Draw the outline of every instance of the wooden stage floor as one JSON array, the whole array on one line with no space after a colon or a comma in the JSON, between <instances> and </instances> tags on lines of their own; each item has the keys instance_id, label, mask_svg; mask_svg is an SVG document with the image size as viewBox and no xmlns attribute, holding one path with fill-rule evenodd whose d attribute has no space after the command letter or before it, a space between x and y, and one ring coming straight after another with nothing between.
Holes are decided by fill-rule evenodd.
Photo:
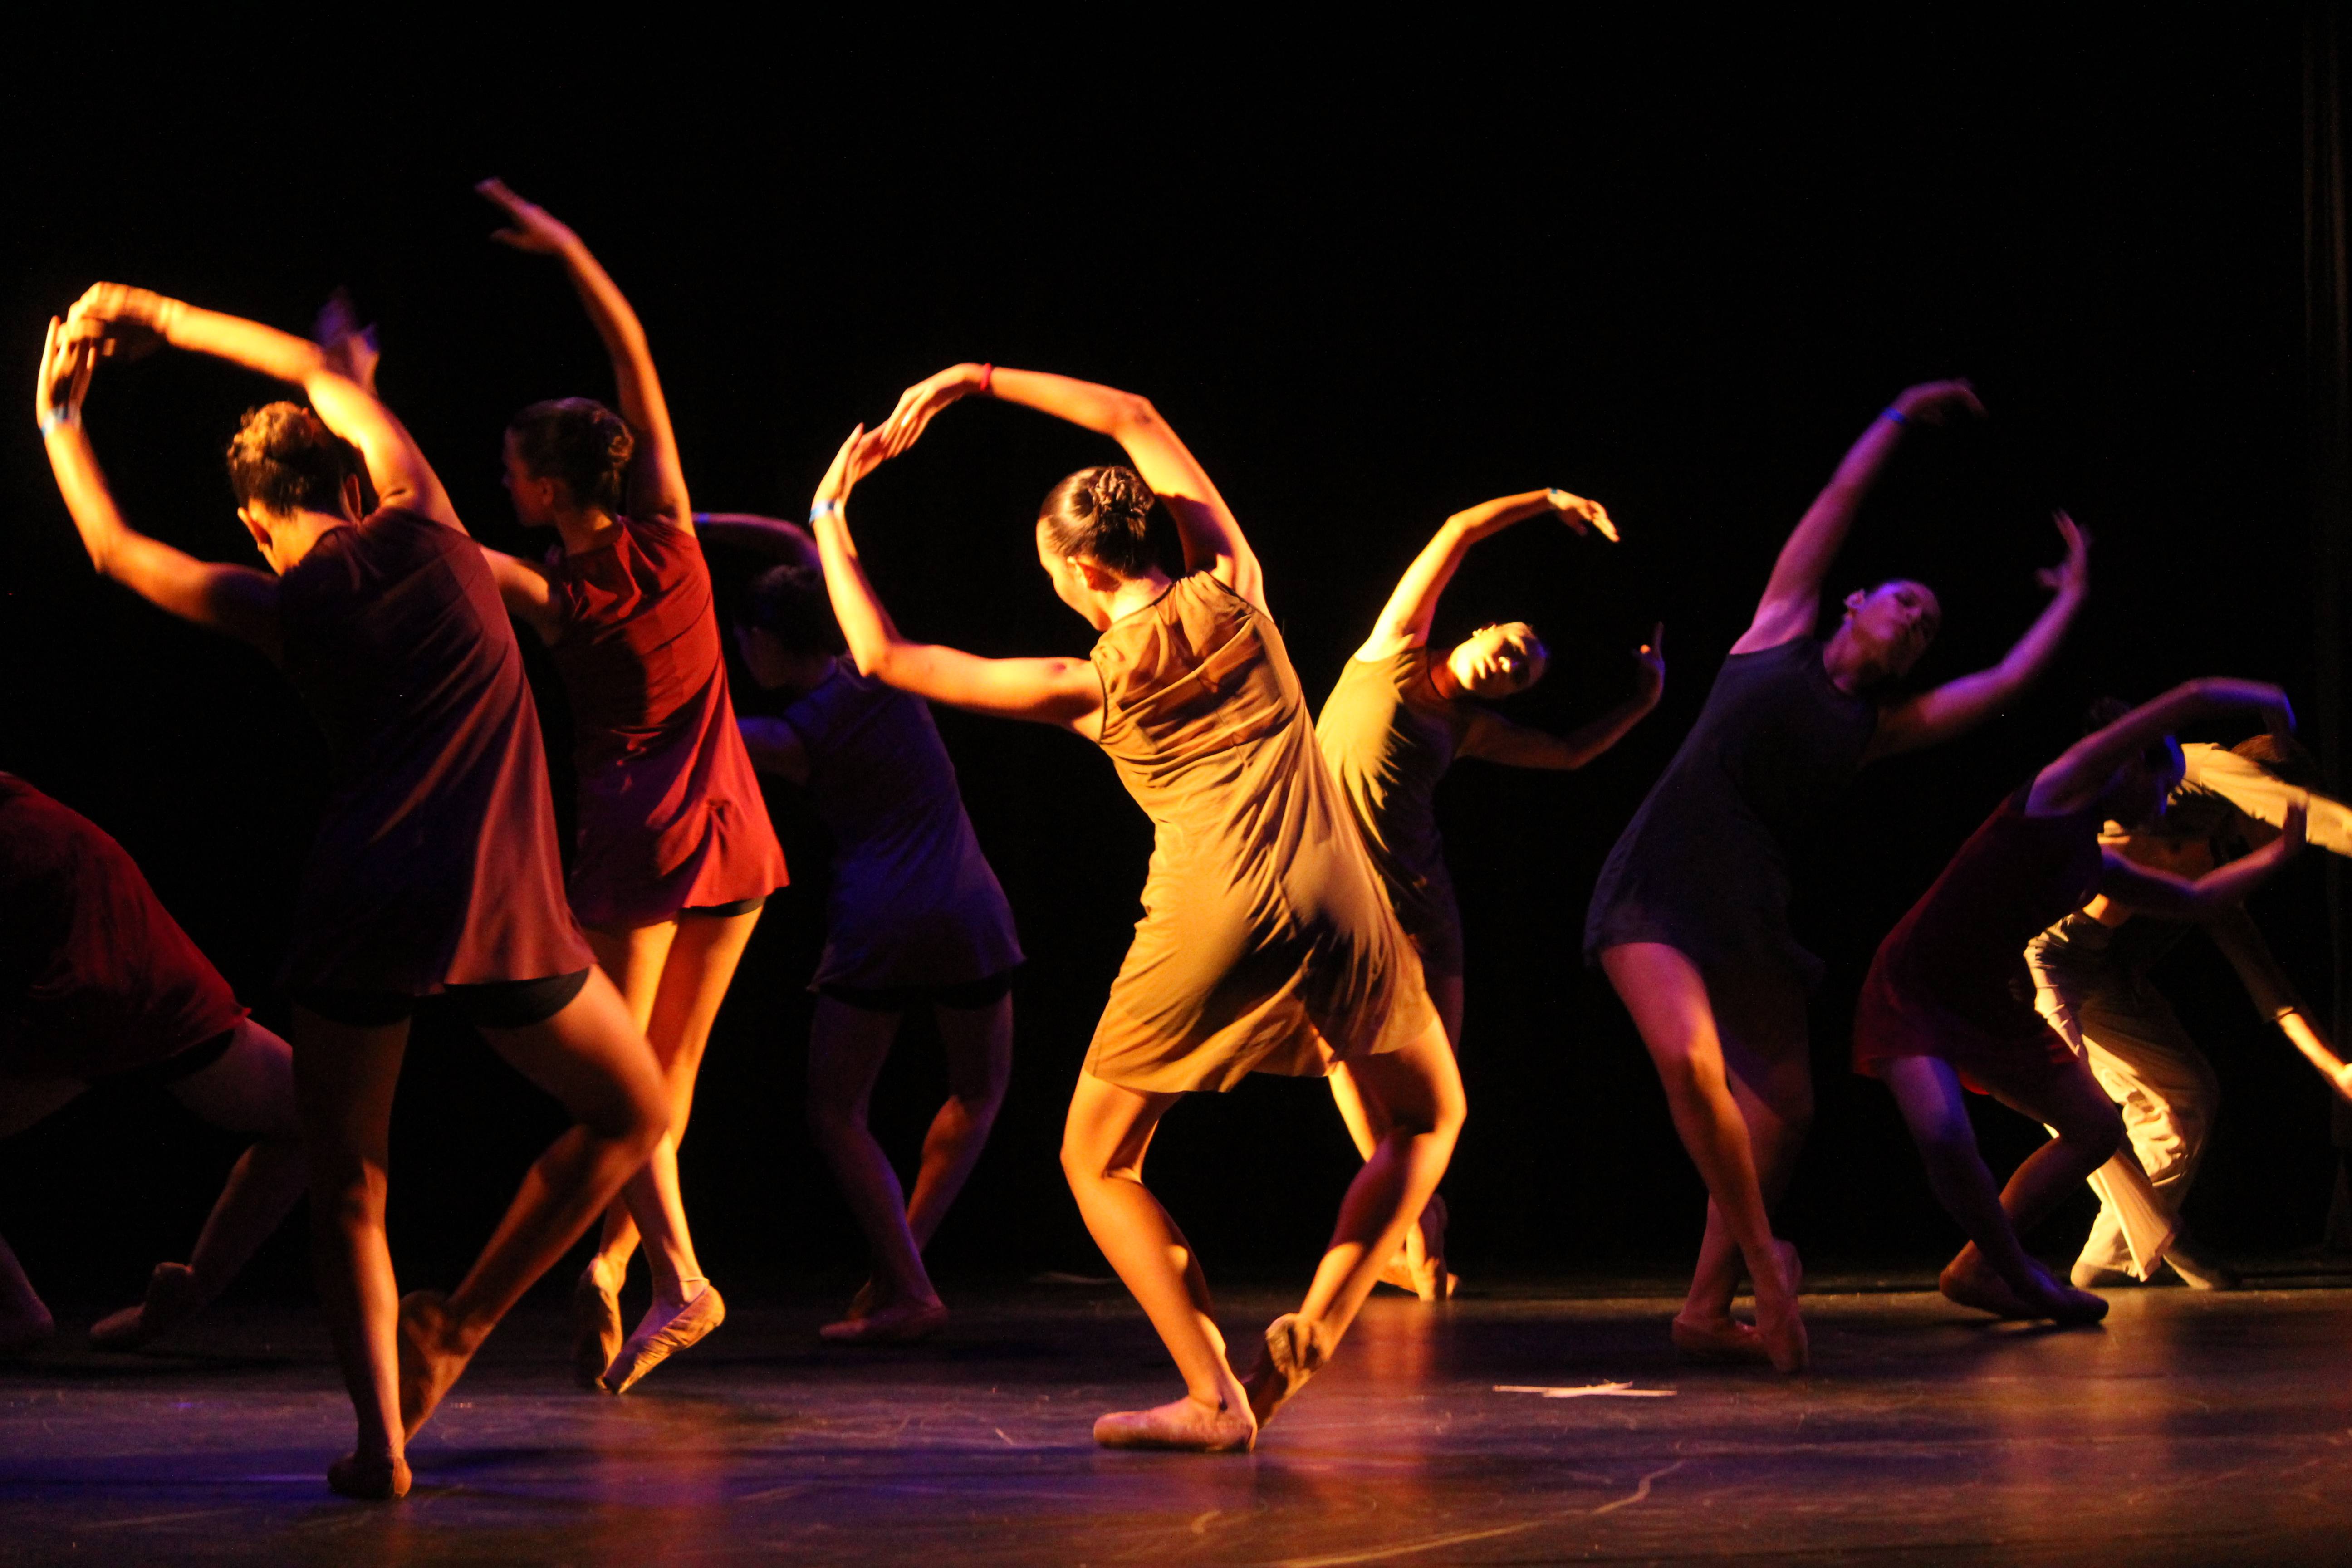
<instances>
[{"instance_id":1,"label":"wooden stage floor","mask_svg":"<svg viewBox=\"0 0 2352 1568\"><path fill-rule=\"evenodd\" d=\"M1140 1316L1116 1289L1048 1283L964 1293L949 1333L923 1348L854 1353L815 1341L820 1302L744 1303L714 1338L620 1400L572 1392L562 1381L560 1316L534 1301L504 1328L412 1451L418 1486L404 1505L350 1505L326 1493L319 1477L351 1429L317 1322L300 1308L230 1304L153 1353L106 1358L69 1341L0 1369L0 1563L818 1564L1503 1564L1572 1561L2158 1564L2352 1562L2352 1290L2305 1279L2222 1296L2176 1289L2119 1291L2105 1328L2055 1333L1990 1325L1927 1294L1825 1279L1809 1302L1817 1369L1803 1378L1677 1365L1665 1344L1666 1284L1570 1280L1489 1290L1433 1310L1383 1291L1331 1367L1241 1457L1108 1453L1089 1442L1092 1417L1179 1392ZM1284 1304L1270 1291L1244 1291L1220 1304L1227 1331L1241 1342ZM1572 1389L1627 1384L1565 1398L1498 1387Z\"/></svg>"}]
</instances>

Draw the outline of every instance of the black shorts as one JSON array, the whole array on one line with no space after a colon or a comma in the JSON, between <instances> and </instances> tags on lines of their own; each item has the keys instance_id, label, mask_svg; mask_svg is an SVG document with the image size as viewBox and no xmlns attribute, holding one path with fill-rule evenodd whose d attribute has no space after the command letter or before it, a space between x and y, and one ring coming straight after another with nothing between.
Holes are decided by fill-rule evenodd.
<instances>
[{"instance_id":1,"label":"black shorts","mask_svg":"<svg viewBox=\"0 0 2352 1568\"><path fill-rule=\"evenodd\" d=\"M445 993L471 1024L483 1028L520 1028L544 1022L569 1005L583 988L593 966L570 973L526 980L447 985ZM409 1021L423 997L400 993L316 988L296 992L294 1002L332 1022L356 1027L380 1027Z\"/></svg>"},{"instance_id":2,"label":"black shorts","mask_svg":"<svg viewBox=\"0 0 2352 1568\"><path fill-rule=\"evenodd\" d=\"M924 1004L969 1010L991 1006L1009 994L1017 969L1009 969L980 980L943 985L916 985L868 988L825 983L814 987L821 995L861 1010L882 1013L903 1013Z\"/></svg>"},{"instance_id":3,"label":"black shorts","mask_svg":"<svg viewBox=\"0 0 2352 1568\"><path fill-rule=\"evenodd\" d=\"M767 895L758 895L714 905L688 907L679 910L679 917L730 918L751 913L762 908Z\"/></svg>"},{"instance_id":4,"label":"black shorts","mask_svg":"<svg viewBox=\"0 0 2352 1568\"><path fill-rule=\"evenodd\" d=\"M218 1062L232 1047L243 1025L236 1026L166 1058L105 1079L109 1085L137 1089L163 1088L183 1081Z\"/></svg>"}]
</instances>

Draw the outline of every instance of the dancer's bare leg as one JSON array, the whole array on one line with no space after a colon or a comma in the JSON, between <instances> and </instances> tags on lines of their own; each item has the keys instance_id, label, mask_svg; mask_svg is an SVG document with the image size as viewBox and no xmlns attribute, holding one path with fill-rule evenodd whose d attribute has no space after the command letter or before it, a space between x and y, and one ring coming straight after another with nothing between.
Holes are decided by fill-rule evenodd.
<instances>
[{"instance_id":1,"label":"dancer's bare leg","mask_svg":"<svg viewBox=\"0 0 2352 1568\"><path fill-rule=\"evenodd\" d=\"M4 1239L0 1239L0 1355L24 1351L47 1339L54 1331L54 1320ZM5 1138L40 1122L84 1092L89 1086L83 1080L58 1076L0 1075L0 1138Z\"/></svg>"},{"instance_id":2,"label":"dancer's bare leg","mask_svg":"<svg viewBox=\"0 0 2352 1568\"><path fill-rule=\"evenodd\" d=\"M1413 1292L1426 1301L1450 1297L1459 1279L1447 1270L1444 1242L1448 1216L1443 1199L1433 1194L1416 1226L1408 1227L1402 1246L1383 1265L1380 1281ZM1337 1063L1328 1077L1332 1096L1361 1158L1368 1160L1388 1129L1381 1111L1366 1102L1345 1063ZM1450 1047L1458 1057L1462 1036L1464 985L1461 974L1424 972L1425 984Z\"/></svg>"},{"instance_id":3,"label":"dancer's bare leg","mask_svg":"<svg viewBox=\"0 0 2352 1568\"><path fill-rule=\"evenodd\" d=\"M1736 1020L1716 1013L1729 1086L1748 1129L1760 1187L1769 1215L1787 1189L1812 1121L1813 1098L1804 994L1798 984L1762 983L1723 1003L1738 1013ZM1751 1336L1730 1318L1730 1308L1745 1273L1743 1256L1711 1199L1699 1258L1678 1324L1737 1354ZM1759 1341L1751 1353L1763 1354Z\"/></svg>"},{"instance_id":4,"label":"dancer's bare leg","mask_svg":"<svg viewBox=\"0 0 2352 1568\"><path fill-rule=\"evenodd\" d=\"M1106 1416L1097 1426L1097 1440L1177 1447L1245 1447L1255 1434L1244 1390L1231 1370L1198 1257L1173 1220L1142 1183L1142 1164L1159 1121L1181 1096L1126 1089L1082 1071L1069 1109L1061 1152L1062 1165L1089 1233L1157 1330L1186 1384L1186 1397L1154 1410Z\"/></svg>"},{"instance_id":5,"label":"dancer's bare leg","mask_svg":"<svg viewBox=\"0 0 2352 1568\"><path fill-rule=\"evenodd\" d=\"M406 1023L373 1026L339 1024L298 1005L294 1011L294 1084L310 1170L313 1268L323 1310L357 1419L356 1450L349 1461L387 1479L404 1466L404 1431L401 1421L396 1331L398 1296L383 1225L389 1126L392 1104L408 1033Z\"/></svg>"},{"instance_id":6,"label":"dancer's bare leg","mask_svg":"<svg viewBox=\"0 0 2352 1568\"><path fill-rule=\"evenodd\" d=\"M229 1049L204 1069L170 1087L173 1096L186 1109L215 1126L257 1139L235 1163L186 1263L158 1263L142 1304L105 1317L90 1330L92 1342L107 1349L130 1349L146 1342L212 1302L284 1219L309 1183L295 1095L292 1051L285 1041L248 1018L241 1022Z\"/></svg>"},{"instance_id":7,"label":"dancer's bare leg","mask_svg":"<svg viewBox=\"0 0 2352 1568\"><path fill-rule=\"evenodd\" d=\"M653 1016L671 948L678 935L681 922L674 920L646 926L615 930L583 928L600 967L620 993L636 1027L651 1041ZM609 1205L604 1218L598 1247L589 1261L588 1273L602 1282L608 1293L617 1294L641 1237L625 1194ZM654 1047L657 1062L662 1058L659 1046Z\"/></svg>"},{"instance_id":8,"label":"dancer's bare leg","mask_svg":"<svg viewBox=\"0 0 2352 1568\"><path fill-rule=\"evenodd\" d=\"M870 1096L900 1024L900 1013L861 1008L822 994L815 1003L810 1038L808 1118L813 1133L870 1247L878 1286L877 1306L900 1305L927 1310L938 1309L940 1300L919 1258L920 1246L908 1225L906 1198L895 1170L868 1127Z\"/></svg>"},{"instance_id":9,"label":"dancer's bare leg","mask_svg":"<svg viewBox=\"0 0 2352 1568\"><path fill-rule=\"evenodd\" d=\"M667 1127L662 1082L650 1051L616 991L600 971L592 971L580 994L551 1018L528 1027L483 1029L483 1036L499 1054L562 1104L576 1123L553 1142L530 1170L500 1224L471 1269L446 1300L422 1292L402 1307L403 1368L402 1416L411 1434L426 1419L479 1344L526 1289L556 1261L648 1158Z\"/></svg>"},{"instance_id":10,"label":"dancer's bare leg","mask_svg":"<svg viewBox=\"0 0 2352 1568\"><path fill-rule=\"evenodd\" d=\"M1949 1064L1933 1057L1903 1057L1884 1063L1880 1069L1917 1145L1936 1194L1971 1239L1944 1272L1944 1292L1957 1300L2003 1315L2092 1321L2105 1313L2105 1301L2060 1281L2026 1252L2019 1237L2116 1152L2121 1138L2120 1116L2080 1061L2024 1093L2003 1092L1997 1098L2059 1131L2021 1163L2004 1190L1997 1191L1979 1148L1958 1077Z\"/></svg>"},{"instance_id":11,"label":"dancer's bare leg","mask_svg":"<svg viewBox=\"0 0 2352 1568\"><path fill-rule=\"evenodd\" d=\"M914 1188L907 1207L906 1223L919 1249L928 1247L945 1215L975 1168L1003 1101L1011 1072L1013 1039L1013 999L1009 994L981 1008L936 1006L934 1014L946 1060L950 1092L927 1131Z\"/></svg>"},{"instance_id":12,"label":"dancer's bare leg","mask_svg":"<svg viewBox=\"0 0 2352 1568\"><path fill-rule=\"evenodd\" d=\"M1776 1368L1801 1371L1809 1355L1791 1276L1792 1258L1773 1237L1746 1119L1730 1087L1720 1035L1704 980L1687 955L1661 943L1627 943L1602 950L1601 967L1631 1015L1664 1086L1673 1120L1755 1285L1759 1329Z\"/></svg>"},{"instance_id":13,"label":"dancer's bare leg","mask_svg":"<svg viewBox=\"0 0 2352 1568\"><path fill-rule=\"evenodd\" d=\"M1386 1131L1348 1189L1330 1240L1300 1308L1268 1330L1269 1360L1252 1373L1252 1405L1262 1422L1332 1354L1408 1228L1426 1207L1448 1165L1467 1110L1457 1066L1441 1024L1436 1023L1402 1050L1360 1058L1350 1064L1357 1091Z\"/></svg>"}]
</instances>

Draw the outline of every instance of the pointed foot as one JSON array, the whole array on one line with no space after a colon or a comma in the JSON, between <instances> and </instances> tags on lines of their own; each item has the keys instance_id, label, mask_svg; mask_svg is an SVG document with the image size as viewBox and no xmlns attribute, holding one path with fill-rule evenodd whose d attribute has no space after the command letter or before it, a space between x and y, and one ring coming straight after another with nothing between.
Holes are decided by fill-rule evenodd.
<instances>
[{"instance_id":1,"label":"pointed foot","mask_svg":"<svg viewBox=\"0 0 2352 1568\"><path fill-rule=\"evenodd\" d=\"M672 1310L658 1302L648 1311L604 1374L604 1386L617 1394L625 1392L664 1360L694 1345L724 1322L725 1304L716 1288L706 1282L698 1292L684 1305Z\"/></svg>"},{"instance_id":2,"label":"pointed foot","mask_svg":"<svg viewBox=\"0 0 2352 1568\"><path fill-rule=\"evenodd\" d=\"M871 1346L917 1343L935 1336L947 1323L950 1310L936 1299L929 1300L903 1300L821 1327L820 1336L834 1343Z\"/></svg>"},{"instance_id":3,"label":"pointed foot","mask_svg":"<svg viewBox=\"0 0 2352 1568\"><path fill-rule=\"evenodd\" d=\"M603 1392L604 1373L620 1353L625 1341L616 1287L607 1282L600 1268L593 1261L576 1282L572 1298L572 1316L573 1328L572 1363L575 1379L583 1388Z\"/></svg>"},{"instance_id":4,"label":"pointed foot","mask_svg":"<svg viewBox=\"0 0 2352 1568\"><path fill-rule=\"evenodd\" d=\"M446 1299L443 1292L423 1289L403 1298L398 1308L397 1340L401 1415L405 1436L411 1439L433 1414L468 1363L470 1353L452 1348Z\"/></svg>"}]
</instances>

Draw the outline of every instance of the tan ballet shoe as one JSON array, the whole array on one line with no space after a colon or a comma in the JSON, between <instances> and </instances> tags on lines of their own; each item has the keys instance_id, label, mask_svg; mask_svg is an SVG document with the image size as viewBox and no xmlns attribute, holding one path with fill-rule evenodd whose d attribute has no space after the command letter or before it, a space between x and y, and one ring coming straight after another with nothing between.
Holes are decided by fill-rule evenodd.
<instances>
[{"instance_id":1,"label":"tan ballet shoe","mask_svg":"<svg viewBox=\"0 0 2352 1568\"><path fill-rule=\"evenodd\" d=\"M573 1327L572 1363L575 1378L584 1389L604 1392L604 1373L621 1352L625 1339L616 1290L605 1287L596 1266L592 1262L576 1282L572 1298L572 1315Z\"/></svg>"},{"instance_id":2,"label":"tan ballet shoe","mask_svg":"<svg viewBox=\"0 0 2352 1568\"><path fill-rule=\"evenodd\" d=\"M1759 1332L1754 1326L1728 1317L1717 1321L1699 1320L1678 1314L1672 1321L1670 1332L1674 1347L1682 1359L1694 1362L1769 1363L1771 1358Z\"/></svg>"},{"instance_id":3,"label":"tan ballet shoe","mask_svg":"<svg viewBox=\"0 0 2352 1568\"><path fill-rule=\"evenodd\" d=\"M1948 1300L2011 1321L2030 1321L2042 1315L2032 1306L1978 1254L1965 1253L1946 1266L1939 1276L1938 1289Z\"/></svg>"},{"instance_id":4,"label":"tan ballet shoe","mask_svg":"<svg viewBox=\"0 0 2352 1568\"><path fill-rule=\"evenodd\" d=\"M448 1317L445 1293L421 1289L401 1299L396 1330L401 1413L405 1436L412 1439L461 1374L470 1357L446 1349Z\"/></svg>"},{"instance_id":5,"label":"tan ballet shoe","mask_svg":"<svg viewBox=\"0 0 2352 1568\"><path fill-rule=\"evenodd\" d=\"M941 1302L901 1301L821 1327L820 1337L835 1343L872 1346L917 1343L936 1335L948 1322L949 1311Z\"/></svg>"},{"instance_id":6,"label":"tan ballet shoe","mask_svg":"<svg viewBox=\"0 0 2352 1568\"><path fill-rule=\"evenodd\" d=\"M1774 1370L1789 1375L1805 1371L1810 1362L1809 1337L1800 1311L1799 1301L1803 1278L1801 1262L1792 1244L1776 1240L1771 1245L1780 1264L1780 1279L1769 1291L1763 1280L1753 1280L1758 1318L1757 1331Z\"/></svg>"},{"instance_id":7,"label":"tan ballet shoe","mask_svg":"<svg viewBox=\"0 0 2352 1568\"><path fill-rule=\"evenodd\" d=\"M330 1464L326 1478L330 1489L341 1496L361 1500L395 1501L406 1496L414 1480L409 1464L402 1458L360 1456L354 1452Z\"/></svg>"},{"instance_id":8,"label":"tan ballet shoe","mask_svg":"<svg viewBox=\"0 0 2352 1568\"><path fill-rule=\"evenodd\" d=\"M603 1384L612 1394L623 1394L663 1361L698 1342L724 1321L725 1305L716 1288L706 1282L697 1295L669 1316L662 1317L659 1303L648 1311L604 1374Z\"/></svg>"},{"instance_id":9,"label":"tan ballet shoe","mask_svg":"<svg viewBox=\"0 0 2352 1568\"><path fill-rule=\"evenodd\" d=\"M94 1348L122 1352L138 1349L194 1313L201 1304L193 1271L187 1266L174 1262L159 1262L152 1270L142 1304L124 1309L101 1319L89 1332Z\"/></svg>"},{"instance_id":10,"label":"tan ballet shoe","mask_svg":"<svg viewBox=\"0 0 2352 1568\"><path fill-rule=\"evenodd\" d=\"M1263 1428L1275 1415L1329 1358L1329 1346L1305 1317L1292 1312L1277 1318L1266 1329L1260 1358L1244 1384L1248 1394L1249 1410L1258 1427Z\"/></svg>"},{"instance_id":11,"label":"tan ballet shoe","mask_svg":"<svg viewBox=\"0 0 2352 1568\"><path fill-rule=\"evenodd\" d=\"M1257 1428L1247 1409L1210 1408L1188 1396L1151 1409L1106 1414L1097 1419L1093 1427L1094 1439L1102 1446L1118 1448L1145 1448L1209 1453L1248 1452L1254 1445Z\"/></svg>"}]
</instances>

